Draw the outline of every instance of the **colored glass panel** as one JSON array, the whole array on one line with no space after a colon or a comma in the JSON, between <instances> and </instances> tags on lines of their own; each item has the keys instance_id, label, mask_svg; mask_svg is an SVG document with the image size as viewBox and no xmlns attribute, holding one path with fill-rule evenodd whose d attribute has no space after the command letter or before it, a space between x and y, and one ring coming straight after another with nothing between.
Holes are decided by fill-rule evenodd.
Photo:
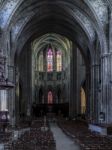
<instances>
[{"instance_id":1,"label":"colored glass panel","mask_svg":"<svg viewBox=\"0 0 112 150\"><path fill-rule=\"evenodd\" d=\"M47 53L47 71L49 72L53 71L53 53L51 49L49 49Z\"/></svg>"},{"instance_id":2,"label":"colored glass panel","mask_svg":"<svg viewBox=\"0 0 112 150\"><path fill-rule=\"evenodd\" d=\"M56 60L57 58L57 71L59 71L57 72L62 71L62 56L61 51L57 51Z\"/></svg>"}]
</instances>

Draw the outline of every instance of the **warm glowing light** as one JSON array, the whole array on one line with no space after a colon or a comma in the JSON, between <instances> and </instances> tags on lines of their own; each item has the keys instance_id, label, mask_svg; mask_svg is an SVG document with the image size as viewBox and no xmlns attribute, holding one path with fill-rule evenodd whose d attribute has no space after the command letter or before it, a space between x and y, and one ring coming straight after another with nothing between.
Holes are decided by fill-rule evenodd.
<instances>
[{"instance_id":1,"label":"warm glowing light","mask_svg":"<svg viewBox=\"0 0 112 150\"><path fill-rule=\"evenodd\" d=\"M86 97L84 89L81 87L81 113L84 114L86 110Z\"/></svg>"},{"instance_id":2,"label":"warm glowing light","mask_svg":"<svg viewBox=\"0 0 112 150\"><path fill-rule=\"evenodd\" d=\"M53 96L51 91L49 91L48 94L48 104L52 104L53 102Z\"/></svg>"}]
</instances>

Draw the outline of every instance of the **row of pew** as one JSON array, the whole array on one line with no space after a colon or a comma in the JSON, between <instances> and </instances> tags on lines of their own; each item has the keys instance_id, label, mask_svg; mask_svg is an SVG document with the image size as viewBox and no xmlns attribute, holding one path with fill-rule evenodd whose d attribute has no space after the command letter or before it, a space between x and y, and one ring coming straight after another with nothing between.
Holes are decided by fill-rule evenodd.
<instances>
[{"instance_id":1,"label":"row of pew","mask_svg":"<svg viewBox=\"0 0 112 150\"><path fill-rule=\"evenodd\" d=\"M59 125L65 133L74 138L74 142L75 140L80 146L82 150L112 150L112 139L111 137L99 135L99 134L95 132L90 132L92 131L88 130L88 125L82 122L78 121L73 121L73 120L71 121L61 120L57 123L59 123Z\"/></svg>"},{"instance_id":2,"label":"row of pew","mask_svg":"<svg viewBox=\"0 0 112 150\"><path fill-rule=\"evenodd\" d=\"M7 145L6 143L4 149L7 150L56 150L56 145L54 140L53 135L48 126L48 125L47 123L45 127L42 120L36 120L32 122L30 129L30 131L26 131L22 136L17 139L19 140L9 142ZM42 126L44 129L44 127L48 129L49 130L43 131L41 130Z\"/></svg>"},{"instance_id":3,"label":"row of pew","mask_svg":"<svg viewBox=\"0 0 112 150\"><path fill-rule=\"evenodd\" d=\"M0 144L5 143L7 143L11 137L12 135L12 133L10 132L5 132L7 133L1 132L0 133Z\"/></svg>"}]
</instances>

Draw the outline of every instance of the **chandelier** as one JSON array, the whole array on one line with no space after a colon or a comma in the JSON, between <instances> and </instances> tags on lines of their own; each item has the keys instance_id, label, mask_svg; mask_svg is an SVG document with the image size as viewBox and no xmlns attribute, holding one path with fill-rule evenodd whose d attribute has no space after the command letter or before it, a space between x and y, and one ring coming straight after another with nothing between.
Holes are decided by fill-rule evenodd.
<instances>
[{"instance_id":1,"label":"chandelier","mask_svg":"<svg viewBox=\"0 0 112 150\"><path fill-rule=\"evenodd\" d=\"M5 72L6 61L6 57L4 56L3 55L0 51L0 90L9 89L14 87L14 84L13 83L9 81L9 79L5 77L6 71Z\"/></svg>"}]
</instances>

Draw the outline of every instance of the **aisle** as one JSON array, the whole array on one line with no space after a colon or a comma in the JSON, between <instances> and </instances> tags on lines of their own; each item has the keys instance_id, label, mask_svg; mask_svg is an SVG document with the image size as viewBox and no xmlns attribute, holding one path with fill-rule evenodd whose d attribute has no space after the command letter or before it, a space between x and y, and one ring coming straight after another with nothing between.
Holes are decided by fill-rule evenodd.
<instances>
[{"instance_id":1,"label":"aisle","mask_svg":"<svg viewBox=\"0 0 112 150\"><path fill-rule=\"evenodd\" d=\"M51 130L53 132L54 138L56 142L56 150L80 150L80 148L73 140L63 133L63 131L55 124L50 124Z\"/></svg>"}]
</instances>

